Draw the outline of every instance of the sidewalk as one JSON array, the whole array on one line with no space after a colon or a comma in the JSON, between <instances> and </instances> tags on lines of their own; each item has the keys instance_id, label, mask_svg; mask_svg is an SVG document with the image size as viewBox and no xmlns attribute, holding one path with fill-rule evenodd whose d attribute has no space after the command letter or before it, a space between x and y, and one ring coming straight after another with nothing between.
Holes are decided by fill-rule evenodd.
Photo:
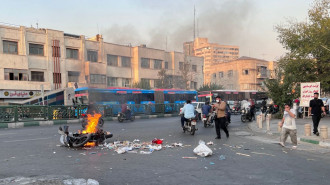
<instances>
[{"instance_id":1,"label":"sidewalk","mask_svg":"<svg viewBox=\"0 0 330 185\"><path fill-rule=\"evenodd\" d=\"M326 118L322 118L319 125L320 130L320 126L324 125L328 126L328 139L323 139L322 140L320 136L317 136L312 133L313 129L313 123L311 118L301 119L296 119L297 133L298 141L303 142L320 145L320 146L325 147L330 147L330 117L324 117ZM256 121L249 123L248 126L251 130L256 132L261 133L278 136L280 136L280 134L278 131L278 123L282 120L278 119L271 119L270 122L270 131L267 131L266 119L264 122L263 120L263 124L262 128L259 128L256 122ZM305 136L305 132L304 125L306 124L311 124L311 136ZM287 142L290 142L290 139L288 138Z\"/></svg>"}]
</instances>

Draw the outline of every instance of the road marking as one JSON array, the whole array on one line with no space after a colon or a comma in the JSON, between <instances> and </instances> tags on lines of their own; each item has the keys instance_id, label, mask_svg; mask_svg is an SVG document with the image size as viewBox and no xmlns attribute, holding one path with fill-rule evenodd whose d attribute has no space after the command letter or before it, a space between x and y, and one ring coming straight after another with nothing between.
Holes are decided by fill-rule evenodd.
<instances>
[{"instance_id":1,"label":"road marking","mask_svg":"<svg viewBox=\"0 0 330 185\"><path fill-rule=\"evenodd\" d=\"M4 143L15 142L20 142L24 141L22 142L27 141L41 140L49 139L52 137L48 137L46 138L36 138L32 139L18 140L4 141L3 140Z\"/></svg>"},{"instance_id":2,"label":"road marking","mask_svg":"<svg viewBox=\"0 0 330 185\"><path fill-rule=\"evenodd\" d=\"M3 133L5 134L0 134L0 136L10 135L15 134L17 133Z\"/></svg>"}]
</instances>

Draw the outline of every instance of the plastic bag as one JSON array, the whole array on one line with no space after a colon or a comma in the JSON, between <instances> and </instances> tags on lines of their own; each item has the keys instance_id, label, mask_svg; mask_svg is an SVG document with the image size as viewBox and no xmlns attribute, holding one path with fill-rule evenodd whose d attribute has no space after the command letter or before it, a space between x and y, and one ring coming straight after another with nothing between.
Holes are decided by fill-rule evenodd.
<instances>
[{"instance_id":1,"label":"plastic bag","mask_svg":"<svg viewBox=\"0 0 330 185\"><path fill-rule=\"evenodd\" d=\"M214 153L213 152L208 146L206 146L204 141L200 140L199 143L199 145L192 151L196 154L202 157L210 156Z\"/></svg>"}]
</instances>

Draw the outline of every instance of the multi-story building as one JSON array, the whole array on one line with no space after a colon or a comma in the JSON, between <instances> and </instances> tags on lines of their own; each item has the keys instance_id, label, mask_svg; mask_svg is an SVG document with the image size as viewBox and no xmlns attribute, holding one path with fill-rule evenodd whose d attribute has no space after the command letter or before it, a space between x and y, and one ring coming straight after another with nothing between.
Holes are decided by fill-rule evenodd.
<instances>
[{"instance_id":1,"label":"multi-story building","mask_svg":"<svg viewBox=\"0 0 330 185\"><path fill-rule=\"evenodd\" d=\"M213 68L213 65L217 65L216 64L229 62L235 60L240 57L239 56L239 46L222 45L215 43L209 43L207 38L196 38L194 41L190 42L185 42L183 48L185 54L191 56L195 56L204 57L204 70L203 68L204 76L204 83L207 84L211 83L211 72Z\"/></svg>"},{"instance_id":2,"label":"multi-story building","mask_svg":"<svg viewBox=\"0 0 330 185\"><path fill-rule=\"evenodd\" d=\"M262 91L264 90L263 81L268 78L275 78L275 72L277 63L272 61L268 61L254 58L246 57L241 57L236 60L230 62L214 65L211 71L211 83L213 83L224 86L225 89L236 90L257 90Z\"/></svg>"},{"instance_id":3,"label":"multi-story building","mask_svg":"<svg viewBox=\"0 0 330 185\"><path fill-rule=\"evenodd\" d=\"M180 78L180 64L187 61L191 68L187 85L193 89L197 88L203 84L203 74L202 70L203 62L203 57L186 56L182 53L165 51L146 47L145 45L132 47L104 42L102 36L98 35L93 38L87 38L82 35L74 35L51 29L42 29L28 28L23 26L19 27L5 26L0 25L0 102L24 99L40 94L41 88L48 91L74 86L76 83L79 87L86 86L103 88L112 87L132 87L132 83L143 81L149 83L151 88L158 88L158 73L161 69L165 69L167 74L173 78ZM174 85L173 88L179 88Z\"/></svg>"}]
</instances>

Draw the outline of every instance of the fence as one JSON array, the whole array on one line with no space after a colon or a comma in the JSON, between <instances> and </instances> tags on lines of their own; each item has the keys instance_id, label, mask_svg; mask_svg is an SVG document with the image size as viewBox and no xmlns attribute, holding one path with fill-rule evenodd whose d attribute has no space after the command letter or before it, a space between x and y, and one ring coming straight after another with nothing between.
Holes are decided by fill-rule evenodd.
<instances>
[{"instance_id":1,"label":"fence","mask_svg":"<svg viewBox=\"0 0 330 185\"><path fill-rule=\"evenodd\" d=\"M51 106L29 105L25 105L23 106L0 106L0 123L19 122L39 120L57 120L80 119L81 115L86 113L88 105L68 106ZM183 107L183 104L131 104L127 105L130 109L134 115L145 114L143 115L158 114L174 114L179 113L181 107ZM100 113L105 117L113 117L117 115L121 110L122 106L119 104L113 104L109 105L98 105L96 106Z\"/></svg>"}]
</instances>

